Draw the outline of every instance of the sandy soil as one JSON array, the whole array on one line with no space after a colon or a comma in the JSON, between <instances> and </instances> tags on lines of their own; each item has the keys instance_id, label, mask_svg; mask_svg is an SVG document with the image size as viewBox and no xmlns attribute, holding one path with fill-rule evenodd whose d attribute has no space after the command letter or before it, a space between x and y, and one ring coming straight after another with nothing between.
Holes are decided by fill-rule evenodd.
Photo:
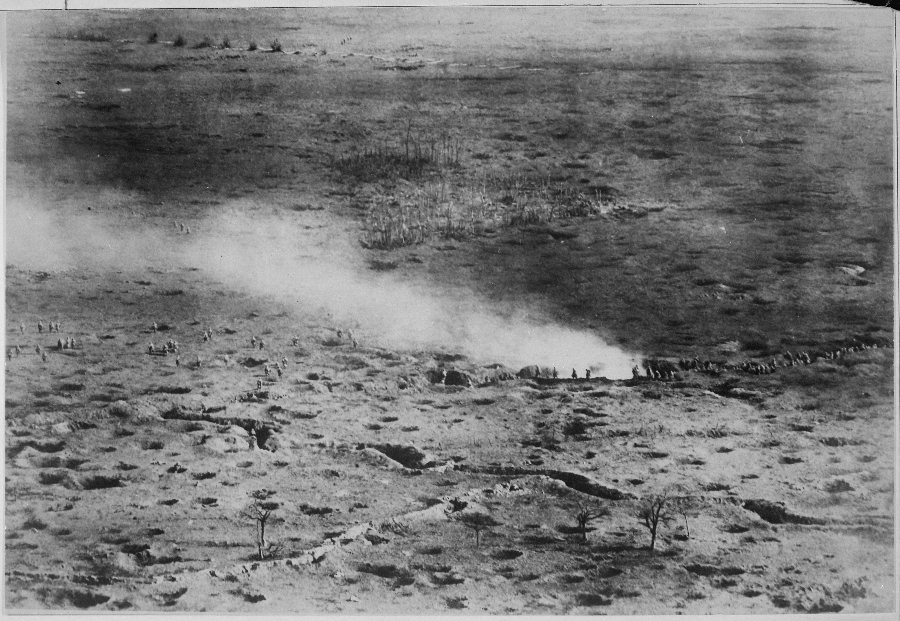
<instances>
[{"instance_id":1,"label":"sandy soil","mask_svg":"<svg viewBox=\"0 0 900 621\"><path fill-rule=\"evenodd\" d=\"M651 27L639 10L545 10L140 12L10 15L9 34L5 420L5 610L630 614L895 611L895 417L891 180L891 21L880 11L667 11ZM654 545L641 515L659 498L665 501ZM378 244L383 231L422 236L421 243ZM266 517L265 549L259 551L259 517ZM430 152L427 161L409 157L409 145Z\"/></svg>"}]
</instances>

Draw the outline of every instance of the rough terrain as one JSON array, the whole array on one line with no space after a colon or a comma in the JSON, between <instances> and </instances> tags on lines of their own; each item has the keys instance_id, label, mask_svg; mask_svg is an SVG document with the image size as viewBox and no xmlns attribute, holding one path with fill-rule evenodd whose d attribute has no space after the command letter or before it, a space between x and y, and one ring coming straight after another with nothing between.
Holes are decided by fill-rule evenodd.
<instances>
[{"instance_id":1,"label":"rough terrain","mask_svg":"<svg viewBox=\"0 0 900 621\"><path fill-rule=\"evenodd\" d=\"M725 10L670 10L650 28L639 10L530 10L79 12L73 15L14 14L9 17L5 421L5 610L625 614L895 611L895 375L891 198L891 23L886 12ZM666 501L653 548L641 514L660 497ZM266 515L264 550L259 551L259 515Z\"/></svg>"}]
</instances>

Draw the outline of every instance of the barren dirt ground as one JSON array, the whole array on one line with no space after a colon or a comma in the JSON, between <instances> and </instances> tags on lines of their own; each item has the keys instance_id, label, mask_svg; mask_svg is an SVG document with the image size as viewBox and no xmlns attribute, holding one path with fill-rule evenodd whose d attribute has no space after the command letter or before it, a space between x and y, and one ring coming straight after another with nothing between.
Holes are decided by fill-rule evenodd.
<instances>
[{"instance_id":1,"label":"barren dirt ground","mask_svg":"<svg viewBox=\"0 0 900 621\"><path fill-rule=\"evenodd\" d=\"M892 295L891 21L889 11L655 10L536 9L13 13L8 20L8 161L5 368L5 610L170 611L661 614L895 611L894 540L895 400ZM643 515L662 499L654 545Z\"/></svg>"}]
</instances>

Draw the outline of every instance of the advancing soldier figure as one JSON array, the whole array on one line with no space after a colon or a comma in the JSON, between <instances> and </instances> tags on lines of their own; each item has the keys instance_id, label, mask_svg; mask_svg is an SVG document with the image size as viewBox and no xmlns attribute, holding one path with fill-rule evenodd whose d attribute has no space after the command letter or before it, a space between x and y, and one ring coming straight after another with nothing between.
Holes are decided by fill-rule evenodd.
<instances>
[{"instance_id":1,"label":"advancing soldier figure","mask_svg":"<svg viewBox=\"0 0 900 621\"><path fill-rule=\"evenodd\" d=\"M199 355L198 353L196 362L197 368L200 368L202 365L202 363Z\"/></svg>"},{"instance_id":2,"label":"advancing soldier figure","mask_svg":"<svg viewBox=\"0 0 900 621\"><path fill-rule=\"evenodd\" d=\"M41 348L39 344L35 349L36 354L40 355L41 353Z\"/></svg>"},{"instance_id":3,"label":"advancing soldier figure","mask_svg":"<svg viewBox=\"0 0 900 621\"><path fill-rule=\"evenodd\" d=\"M262 386L262 381L258 379L257 382L257 390L261 390Z\"/></svg>"},{"instance_id":4,"label":"advancing soldier figure","mask_svg":"<svg viewBox=\"0 0 900 621\"><path fill-rule=\"evenodd\" d=\"M57 348L58 350L62 350L63 348L63 343L61 339L58 339L57 344Z\"/></svg>"},{"instance_id":5,"label":"advancing soldier figure","mask_svg":"<svg viewBox=\"0 0 900 621\"><path fill-rule=\"evenodd\" d=\"M356 338L353 338L352 341L352 346L354 349L358 348L358 342Z\"/></svg>"},{"instance_id":6,"label":"advancing soldier figure","mask_svg":"<svg viewBox=\"0 0 900 621\"><path fill-rule=\"evenodd\" d=\"M571 378L573 379L577 379L577 373L575 369L573 367Z\"/></svg>"},{"instance_id":7,"label":"advancing soldier figure","mask_svg":"<svg viewBox=\"0 0 900 621\"><path fill-rule=\"evenodd\" d=\"M259 350L262 350L264 347L264 342L261 338L259 341Z\"/></svg>"},{"instance_id":8,"label":"advancing soldier figure","mask_svg":"<svg viewBox=\"0 0 900 621\"><path fill-rule=\"evenodd\" d=\"M42 333L44 327L42 321L39 321L38 324L38 329L39 333Z\"/></svg>"},{"instance_id":9,"label":"advancing soldier figure","mask_svg":"<svg viewBox=\"0 0 900 621\"><path fill-rule=\"evenodd\" d=\"M158 326L157 322L153 322L152 327L152 329L154 333L158 331Z\"/></svg>"},{"instance_id":10,"label":"advancing soldier figure","mask_svg":"<svg viewBox=\"0 0 900 621\"><path fill-rule=\"evenodd\" d=\"M270 376L270 370L268 365L265 365L264 369L264 373L267 378Z\"/></svg>"},{"instance_id":11,"label":"advancing soldier figure","mask_svg":"<svg viewBox=\"0 0 900 621\"><path fill-rule=\"evenodd\" d=\"M278 368L276 367L278 377L281 378L282 376L282 372L281 368Z\"/></svg>"},{"instance_id":12,"label":"advancing soldier figure","mask_svg":"<svg viewBox=\"0 0 900 621\"><path fill-rule=\"evenodd\" d=\"M292 345L296 347L297 346L298 346L299 341L298 337L293 337L292 340Z\"/></svg>"},{"instance_id":13,"label":"advancing soldier figure","mask_svg":"<svg viewBox=\"0 0 900 621\"><path fill-rule=\"evenodd\" d=\"M150 354L154 353L155 349L153 344L152 341L149 344L148 349L148 353Z\"/></svg>"},{"instance_id":14,"label":"advancing soldier figure","mask_svg":"<svg viewBox=\"0 0 900 621\"><path fill-rule=\"evenodd\" d=\"M47 361L47 356L46 352L42 352L41 355L43 363Z\"/></svg>"},{"instance_id":15,"label":"advancing soldier figure","mask_svg":"<svg viewBox=\"0 0 900 621\"><path fill-rule=\"evenodd\" d=\"M281 361L282 367L285 368L286 368L287 362L287 358L285 357L283 357Z\"/></svg>"},{"instance_id":16,"label":"advancing soldier figure","mask_svg":"<svg viewBox=\"0 0 900 621\"><path fill-rule=\"evenodd\" d=\"M21 353L21 349L19 345L16 345L15 348L16 356L18 357Z\"/></svg>"},{"instance_id":17,"label":"advancing soldier figure","mask_svg":"<svg viewBox=\"0 0 900 621\"><path fill-rule=\"evenodd\" d=\"M343 337L343 333L342 329L338 328L336 331L338 339L340 339Z\"/></svg>"},{"instance_id":18,"label":"advancing soldier figure","mask_svg":"<svg viewBox=\"0 0 900 621\"><path fill-rule=\"evenodd\" d=\"M7 357L8 361L11 361L12 359L12 349L9 349L7 352Z\"/></svg>"},{"instance_id":19,"label":"advancing soldier figure","mask_svg":"<svg viewBox=\"0 0 900 621\"><path fill-rule=\"evenodd\" d=\"M175 358L175 363L176 367L180 367L180 358L177 354Z\"/></svg>"},{"instance_id":20,"label":"advancing soldier figure","mask_svg":"<svg viewBox=\"0 0 900 621\"><path fill-rule=\"evenodd\" d=\"M251 336L251 347L254 348L256 347L257 341L255 336Z\"/></svg>"},{"instance_id":21,"label":"advancing soldier figure","mask_svg":"<svg viewBox=\"0 0 900 621\"><path fill-rule=\"evenodd\" d=\"M75 349L76 345L76 341L75 341L74 337L72 337L70 343L70 347L71 349Z\"/></svg>"},{"instance_id":22,"label":"advancing soldier figure","mask_svg":"<svg viewBox=\"0 0 900 621\"><path fill-rule=\"evenodd\" d=\"M25 325L24 323L20 323L20 330L23 335L25 332Z\"/></svg>"},{"instance_id":23,"label":"advancing soldier figure","mask_svg":"<svg viewBox=\"0 0 900 621\"><path fill-rule=\"evenodd\" d=\"M637 365L636 365L632 367L632 369L633 379L637 379L641 378L641 374Z\"/></svg>"},{"instance_id":24,"label":"advancing soldier figure","mask_svg":"<svg viewBox=\"0 0 900 621\"><path fill-rule=\"evenodd\" d=\"M586 379L590 379L591 375L591 373L590 369L586 369L585 373L585 377Z\"/></svg>"},{"instance_id":25,"label":"advancing soldier figure","mask_svg":"<svg viewBox=\"0 0 900 621\"><path fill-rule=\"evenodd\" d=\"M552 373L552 377L553 379L557 379L558 377L558 372L556 368L557 367L553 367Z\"/></svg>"}]
</instances>

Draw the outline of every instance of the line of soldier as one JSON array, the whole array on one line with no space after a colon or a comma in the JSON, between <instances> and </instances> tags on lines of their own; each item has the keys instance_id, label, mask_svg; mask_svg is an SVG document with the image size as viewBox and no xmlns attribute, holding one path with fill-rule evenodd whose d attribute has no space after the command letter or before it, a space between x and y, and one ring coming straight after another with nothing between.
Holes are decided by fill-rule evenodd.
<instances>
[{"instance_id":1,"label":"line of soldier","mask_svg":"<svg viewBox=\"0 0 900 621\"><path fill-rule=\"evenodd\" d=\"M151 340L148 346L148 353L151 355L161 355L166 356L170 353L178 353L178 343L173 339L169 339L162 348L158 349Z\"/></svg>"},{"instance_id":2,"label":"line of soldier","mask_svg":"<svg viewBox=\"0 0 900 621\"><path fill-rule=\"evenodd\" d=\"M845 347L842 347L838 349L826 352L823 356L826 359L832 360L841 358L847 354L871 349L877 349L880 347L876 342L871 344L862 344Z\"/></svg>"},{"instance_id":3,"label":"line of soldier","mask_svg":"<svg viewBox=\"0 0 900 621\"><path fill-rule=\"evenodd\" d=\"M850 353L879 348L877 343L867 344L861 343L856 345L846 346L820 354L810 354L806 351L796 352L786 351L782 355L785 361L781 363L775 358L766 363L749 360L738 363L731 363L719 364L709 360L702 361L698 358L688 359L683 358L679 360L678 367L683 371L693 371L716 375L723 371L743 372L758 375L775 373L779 368L813 364L819 358L831 360L838 359ZM642 379L667 380L676 379L676 374L669 361L649 360L644 362L646 371L643 375L636 365L631 369L634 379Z\"/></svg>"},{"instance_id":4,"label":"line of soldier","mask_svg":"<svg viewBox=\"0 0 900 621\"><path fill-rule=\"evenodd\" d=\"M60 334L60 328L61 324L58 320L54 322L48 322L47 327L49 334L55 331ZM43 333L44 329L44 325L43 321L39 320L37 326L38 333ZM22 334L25 334L26 328L24 323L20 323L19 329Z\"/></svg>"}]
</instances>

